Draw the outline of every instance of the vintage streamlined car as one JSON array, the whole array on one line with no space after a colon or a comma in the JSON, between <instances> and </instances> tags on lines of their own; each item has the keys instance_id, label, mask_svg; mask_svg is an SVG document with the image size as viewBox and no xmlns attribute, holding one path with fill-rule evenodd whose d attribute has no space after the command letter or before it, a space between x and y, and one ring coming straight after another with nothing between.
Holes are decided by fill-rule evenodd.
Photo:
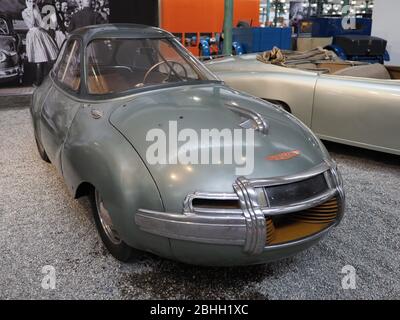
<instances>
[{"instance_id":1,"label":"vintage streamlined car","mask_svg":"<svg viewBox=\"0 0 400 320\"><path fill-rule=\"evenodd\" d=\"M331 61L307 61L307 59L293 60L290 64L282 65L271 63L265 63L257 53L242 56L228 57L207 62L206 66L230 86L234 88L280 105L299 119L310 128L321 139L394 154L400 154L400 129L399 125L400 113L400 67L337 60ZM308 54L294 53L288 53L304 57Z\"/></svg>"},{"instance_id":2,"label":"vintage streamlined car","mask_svg":"<svg viewBox=\"0 0 400 320\"><path fill-rule=\"evenodd\" d=\"M193 264L210 265L235 265L256 264L286 257L309 247L318 241L340 222L344 211L344 193L341 177L335 164L322 144L309 129L294 117L275 105L236 91L226 86L186 50L171 34L156 28L134 25L103 25L83 28L73 32L66 42L49 76L34 93L31 111L38 150L43 159L51 162L62 176L72 195L76 197L87 195L92 199L95 222L103 242L115 258L125 261L132 255L133 248L152 252L161 256ZM176 123L179 130L188 129L199 134L203 130L249 130L253 133L254 169L245 176L237 175L237 166L231 162L192 162L170 161L166 163L149 161L148 152L154 142L148 140L148 131L155 129L165 132L167 140L174 135L168 129L171 122ZM190 143L186 140L186 150L212 153L221 146L210 142ZM233 146L248 143L223 140L222 146ZM168 147L169 157L173 152Z\"/></svg>"}]
</instances>

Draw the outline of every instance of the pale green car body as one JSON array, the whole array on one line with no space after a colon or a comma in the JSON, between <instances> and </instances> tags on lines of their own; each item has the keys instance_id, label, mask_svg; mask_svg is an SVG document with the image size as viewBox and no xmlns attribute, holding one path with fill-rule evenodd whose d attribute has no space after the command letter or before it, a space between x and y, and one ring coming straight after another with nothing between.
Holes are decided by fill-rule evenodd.
<instances>
[{"instance_id":1,"label":"pale green car body","mask_svg":"<svg viewBox=\"0 0 400 320\"><path fill-rule=\"evenodd\" d=\"M210 265L240 265L261 263L286 257L305 249L317 242L342 219L344 207L344 194L341 180L336 167L324 147L308 128L291 115L280 108L247 95L241 94L217 81L156 86L132 90L117 97L93 97L85 91L85 81L80 94L72 94L63 89L51 75L35 92L31 110L36 138L64 179L69 191L76 197L84 195L92 188L96 188L101 194L115 226L124 242L137 249L148 251L164 257L193 264ZM255 167L252 174L241 178L235 175L235 164L216 164L192 165L190 170L184 164L152 165L146 159L146 151L152 142L146 140L146 133L153 128L167 128L169 121L178 121L180 128L190 128L198 132L202 129L240 128L241 116L225 106L233 102L247 110L248 114L262 116L268 123L268 133L255 132ZM283 214L318 205L335 197L339 204L338 214L332 224L315 234L280 245L266 245L265 212L270 212L255 200L251 193L261 186L290 184L317 176L324 176L327 180L327 187L323 190L316 190L313 196L295 201L288 201L286 206L274 208L274 214ZM83 42L82 57L84 61L86 44L95 38L160 37L176 41L170 34L155 28L124 25L118 26L109 26L89 28L71 35ZM197 210L193 205L193 199L232 199L241 201L241 208L234 210ZM296 158L284 161L267 161L266 156L299 149L300 153Z\"/></svg>"}]
</instances>

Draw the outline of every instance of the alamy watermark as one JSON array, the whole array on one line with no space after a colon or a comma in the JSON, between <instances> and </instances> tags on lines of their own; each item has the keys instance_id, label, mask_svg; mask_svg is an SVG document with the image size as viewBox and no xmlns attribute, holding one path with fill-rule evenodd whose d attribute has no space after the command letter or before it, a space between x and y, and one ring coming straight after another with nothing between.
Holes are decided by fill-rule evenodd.
<instances>
[{"instance_id":1,"label":"alamy watermark","mask_svg":"<svg viewBox=\"0 0 400 320\"><path fill-rule=\"evenodd\" d=\"M341 274L344 274L341 284L342 285L342 289L346 290L353 289L353 290L356 289L356 270L353 266L349 265L347 265L343 267L341 271Z\"/></svg>"},{"instance_id":2,"label":"alamy watermark","mask_svg":"<svg viewBox=\"0 0 400 320\"><path fill-rule=\"evenodd\" d=\"M41 271L44 276L42 279L41 283L41 287L45 290L54 290L56 287L56 272L55 267L50 265L45 265L47 266L43 266Z\"/></svg>"},{"instance_id":3,"label":"alamy watermark","mask_svg":"<svg viewBox=\"0 0 400 320\"><path fill-rule=\"evenodd\" d=\"M356 17L351 6L349 5L343 6L342 13L344 17L342 20L342 28L345 30L352 30L356 29Z\"/></svg>"},{"instance_id":4,"label":"alamy watermark","mask_svg":"<svg viewBox=\"0 0 400 320\"><path fill-rule=\"evenodd\" d=\"M162 128L155 128L148 131L146 137L146 141L154 142L147 148L146 155L146 159L148 163L152 165L159 164L163 165L172 164L170 165L179 164L185 165L210 164L216 165L223 164L232 164L236 165L236 175L250 175L254 169L254 129L201 129L200 134L193 129L187 128L178 131L177 121L169 121L168 130L168 134Z\"/></svg>"}]
</instances>

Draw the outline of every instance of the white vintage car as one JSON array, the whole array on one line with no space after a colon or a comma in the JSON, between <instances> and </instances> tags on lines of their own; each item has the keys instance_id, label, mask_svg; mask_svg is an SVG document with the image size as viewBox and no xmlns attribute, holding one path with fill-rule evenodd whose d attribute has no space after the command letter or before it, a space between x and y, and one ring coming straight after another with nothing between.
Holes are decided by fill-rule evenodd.
<instances>
[{"instance_id":1,"label":"white vintage car","mask_svg":"<svg viewBox=\"0 0 400 320\"><path fill-rule=\"evenodd\" d=\"M361 64L353 62L340 60L330 61L307 61L284 65L277 65L270 63L266 63L257 59L257 53L239 56L227 57L206 62L206 66L230 86L236 89L280 105L288 111L292 113L308 126L322 139L379 151L396 154L400 154L400 67L388 66L377 64Z\"/></svg>"}]
</instances>

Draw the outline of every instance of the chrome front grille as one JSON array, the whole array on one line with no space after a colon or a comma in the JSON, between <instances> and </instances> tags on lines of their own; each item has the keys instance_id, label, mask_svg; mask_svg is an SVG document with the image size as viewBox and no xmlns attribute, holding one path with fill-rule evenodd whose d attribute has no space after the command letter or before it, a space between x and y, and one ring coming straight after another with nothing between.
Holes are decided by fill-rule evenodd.
<instances>
[{"instance_id":1,"label":"chrome front grille","mask_svg":"<svg viewBox=\"0 0 400 320\"><path fill-rule=\"evenodd\" d=\"M266 245L275 245L282 244L298 240L320 232L328 228L337 221L340 209L340 205L338 199L335 195L336 191L331 189L332 181L330 181L331 175L323 172L311 177L298 181L283 184L268 186L260 186L265 195L267 206L262 208L265 215L267 227L266 230Z\"/></svg>"},{"instance_id":2,"label":"chrome front grille","mask_svg":"<svg viewBox=\"0 0 400 320\"><path fill-rule=\"evenodd\" d=\"M259 254L264 250L269 247L294 241L319 233L341 220L344 208L344 192L334 164L325 162L309 171L291 176L262 179L247 179L240 176L233 185L234 193L212 193L196 192L187 196L184 203L184 213L193 220L197 216L200 220L206 217L218 223L224 218L235 219L242 219L244 236L243 251L250 254ZM241 242L237 238L235 242Z\"/></svg>"}]
</instances>

